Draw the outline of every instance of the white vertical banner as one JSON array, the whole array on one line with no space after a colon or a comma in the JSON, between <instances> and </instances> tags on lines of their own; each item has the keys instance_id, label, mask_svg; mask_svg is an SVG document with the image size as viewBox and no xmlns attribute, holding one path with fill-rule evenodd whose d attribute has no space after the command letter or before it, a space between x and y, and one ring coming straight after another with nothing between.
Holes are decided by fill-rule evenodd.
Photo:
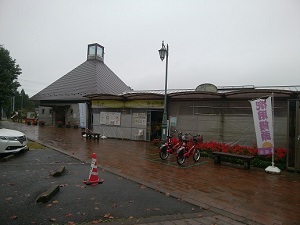
<instances>
[{"instance_id":1,"label":"white vertical banner","mask_svg":"<svg viewBox=\"0 0 300 225\"><path fill-rule=\"evenodd\" d=\"M80 123L80 127L82 128L86 128L86 103L78 103L79 107L79 111Z\"/></svg>"},{"instance_id":2,"label":"white vertical banner","mask_svg":"<svg viewBox=\"0 0 300 225\"><path fill-rule=\"evenodd\" d=\"M265 155L272 154L274 150L274 146L273 125L273 116L272 109L271 96L266 99L258 99L250 101L251 103L253 115L254 123L256 134L258 153L260 155Z\"/></svg>"}]
</instances>

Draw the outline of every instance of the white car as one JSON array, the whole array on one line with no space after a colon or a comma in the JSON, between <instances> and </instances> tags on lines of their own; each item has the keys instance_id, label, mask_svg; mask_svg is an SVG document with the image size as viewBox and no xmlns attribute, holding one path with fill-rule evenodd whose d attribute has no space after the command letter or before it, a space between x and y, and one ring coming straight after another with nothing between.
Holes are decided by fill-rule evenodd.
<instances>
[{"instance_id":1,"label":"white car","mask_svg":"<svg viewBox=\"0 0 300 225\"><path fill-rule=\"evenodd\" d=\"M0 128L0 154L5 153L16 153L24 150L28 150L27 142L28 144L28 142L27 138L24 133L20 132L20 131L8 129Z\"/></svg>"}]
</instances>

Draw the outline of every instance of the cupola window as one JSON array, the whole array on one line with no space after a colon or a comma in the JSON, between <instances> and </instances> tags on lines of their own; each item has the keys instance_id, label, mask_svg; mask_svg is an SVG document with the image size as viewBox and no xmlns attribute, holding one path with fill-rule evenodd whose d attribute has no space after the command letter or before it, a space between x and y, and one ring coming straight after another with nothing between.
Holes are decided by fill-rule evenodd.
<instances>
[{"instance_id":1,"label":"cupola window","mask_svg":"<svg viewBox=\"0 0 300 225\"><path fill-rule=\"evenodd\" d=\"M88 47L87 58L88 60L92 59L96 59L102 61L103 61L104 57L104 47L96 43L92 44L89 44Z\"/></svg>"}]
</instances>

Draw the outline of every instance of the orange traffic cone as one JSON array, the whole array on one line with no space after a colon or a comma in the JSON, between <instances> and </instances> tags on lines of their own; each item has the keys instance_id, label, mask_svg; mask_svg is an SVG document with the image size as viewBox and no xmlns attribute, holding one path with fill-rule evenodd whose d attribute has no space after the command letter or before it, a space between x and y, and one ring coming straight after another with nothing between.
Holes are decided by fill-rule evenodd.
<instances>
[{"instance_id":1,"label":"orange traffic cone","mask_svg":"<svg viewBox=\"0 0 300 225\"><path fill-rule=\"evenodd\" d=\"M87 181L85 180L82 182L85 183L87 185L95 185L101 183L103 183L104 180L103 179L99 179L98 174L97 166L96 153L93 153L92 156L91 167L89 177Z\"/></svg>"}]
</instances>

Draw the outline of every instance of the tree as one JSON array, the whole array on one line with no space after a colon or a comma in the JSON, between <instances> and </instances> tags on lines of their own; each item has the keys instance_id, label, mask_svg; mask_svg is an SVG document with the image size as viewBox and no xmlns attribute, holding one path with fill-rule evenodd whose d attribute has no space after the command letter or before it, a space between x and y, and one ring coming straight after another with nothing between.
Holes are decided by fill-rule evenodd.
<instances>
[{"instance_id":1,"label":"tree","mask_svg":"<svg viewBox=\"0 0 300 225\"><path fill-rule=\"evenodd\" d=\"M15 95L17 89L20 85L18 81L17 82L18 77L21 73L21 68L16 64L16 60L11 58L9 51L2 46L1 44L0 46L0 118L2 117L1 113L3 113L1 109L9 103L11 97Z\"/></svg>"},{"instance_id":2,"label":"tree","mask_svg":"<svg viewBox=\"0 0 300 225\"><path fill-rule=\"evenodd\" d=\"M37 108L39 103L37 102L31 101L30 102L29 97L25 92L23 88L21 91L16 91L14 96L10 98L9 99L9 103L4 106L6 110L8 118L16 114L14 113L17 112L18 112L21 117L25 117L28 111L29 112L34 112L35 110L35 108Z\"/></svg>"}]
</instances>

